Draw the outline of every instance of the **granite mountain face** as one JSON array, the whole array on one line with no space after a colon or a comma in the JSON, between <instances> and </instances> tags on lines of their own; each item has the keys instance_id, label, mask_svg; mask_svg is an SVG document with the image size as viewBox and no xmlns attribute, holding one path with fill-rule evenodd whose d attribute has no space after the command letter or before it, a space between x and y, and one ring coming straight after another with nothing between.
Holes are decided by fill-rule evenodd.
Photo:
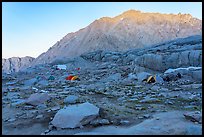
<instances>
[{"instance_id":1,"label":"granite mountain face","mask_svg":"<svg viewBox=\"0 0 204 137\"><path fill-rule=\"evenodd\" d=\"M104 17L96 20L88 26L76 32L68 34L55 44L46 52L45 52L40 55L35 59L30 57L26 57L21 59L16 57L8 59L2 59L2 72L5 73L17 72L22 69L31 66L42 64L52 63L65 62L70 58L80 56L80 55L99 50L110 51L124 51L141 48L150 47L160 43L167 42L178 38L182 38L194 35L202 35L202 20L193 17L189 14L171 14L149 13L144 13L139 11L133 10L129 10L117 16L112 18L108 17Z\"/></svg>"},{"instance_id":2,"label":"granite mountain face","mask_svg":"<svg viewBox=\"0 0 204 137\"><path fill-rule=\"evenodd\" d=\"M69 33L49 49L47 52L43 53L39 56L33 61L33 65L48 63L58 60L73 57L78 56L82 54L98 50L119 51L130 50L130 49L147 47L163 42L169 41L178 38L182 38L187 37L193 35L202 35L202 20L197 19L193 17L189 14L171 14L149 13L145 13L138 11L130 10L125 12L118 16L112 18L108 17L104 17L96 20L88 26L74 33Z\"/></svg>"}]
</instances>

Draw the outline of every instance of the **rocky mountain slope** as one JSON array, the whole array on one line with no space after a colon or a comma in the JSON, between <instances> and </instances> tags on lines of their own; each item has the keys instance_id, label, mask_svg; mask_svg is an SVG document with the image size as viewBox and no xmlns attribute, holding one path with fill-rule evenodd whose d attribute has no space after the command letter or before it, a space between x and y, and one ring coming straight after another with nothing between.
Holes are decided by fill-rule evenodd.
<instances>
[{"instance_id":1,"label":"rocky mountain slope","mask_svg":"<svg viewBox=\"0 0 204 137\"><path fill-rule=\"evenodd\" d=\"M151 46L159 43L164 42L178 38L181 38L193 35L202 35L202 20L197 19L188 14L171 14L149 13L145 13L138 11L133 10L129 10L117 16L112 18L108 17L104 17L97 20L92 23L88 26L74 33L69 33L59 41L46 52L37 57L33 63L33 65L46 63L50 63L57 59L58 60L81 55L81 54L97 50L122 51L131 49Z\"/></svg>"},{"instance_id":2,"label":"rocky mountain slope","mask_svg":"<svg viewBox=\"0 0 204 137\"><path fill-rule=\"evenodd\" d=\"M6 59L2 59L2 73L6 73L19 72L17 71L22 70L28 67L32 62L35 58L27 56L25 57L21 57L23 58L18 57L14 57Z\"/></svg>"},{"instance_id":3,"label":"rocky mountain slope","mask_svg":"<svg viewBox=\"0 0 204 137\"><path fill-rule=\"evenodd\" d=\"M181 67L187 67L191 66L198 67L202 67L202 36L200 35L194 35L196 36L192 36L185 38L181 38L171 41L162 43L151 47L147 47L140 49L134 49L123 52L119 52L103 51L101 50L84 54L80 56L91 61L113 62L119 65L119 64L123 64L130 65L135 68L134 69L135 74L136 73L142 70L143 71L148 71L146 70L152 71L163 72L170 68L173 69Z\"/></svg>"},{"instance_id":4,"label":"rocky mountain slope","mask_svg":"<svg viewBox=\"0 0 204 137\"><path fill-rule=\"evenodd\" d=\"M178 39L142 49L134 49L127 51L120 52L102 51L101 50L88 53L82 55L68 60L66 64L67 70L58 70L51 64L46 64L34 66L29 68L24 71L2 77L2 134L6 135L11 134L66 135L81 134L104 134L115 135L120 134L143 135L201 135L202 133L202 37L198 35L189 37ZM67 80L68 75L76 75L80 78L76 80ZM156 81L147 82L147 77L156 75Z\"/></svg>"}]
</instances>

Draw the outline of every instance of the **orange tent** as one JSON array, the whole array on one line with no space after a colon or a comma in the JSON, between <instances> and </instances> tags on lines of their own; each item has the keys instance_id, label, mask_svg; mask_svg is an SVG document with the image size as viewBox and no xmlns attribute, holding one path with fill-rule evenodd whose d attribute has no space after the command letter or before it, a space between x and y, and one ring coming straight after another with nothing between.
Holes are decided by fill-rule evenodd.
<instances>
[{"instance_id":1,"label":"orange tent","mask_svg":"<svg viewBox=\"0 0 204 137\"><path fill-rule=\"evenodd\" d=\"M70 79L73 80L79 79L78 78L78 76L74 76Z\"/></svg>"},{"instance_id":2,"label":"orange tent","mask_svg":"<svg viewBox=\"0 0 204 137\"><path fill-rule=\"evenodd\" d=\"M69 75L71 76L66 77L66 80L70 80L75 76Z\"/></svg>"},{"instance_id":3,"label":"orange tent","mask_svg":"<svg viewBox=\"0 0 204 137\"><path fill-rule=\"evenodd\" d=\"M66 80L79 80L78 76L74 76L70 75L67 77L66 76Z\"/></svg>"}]
</instances>

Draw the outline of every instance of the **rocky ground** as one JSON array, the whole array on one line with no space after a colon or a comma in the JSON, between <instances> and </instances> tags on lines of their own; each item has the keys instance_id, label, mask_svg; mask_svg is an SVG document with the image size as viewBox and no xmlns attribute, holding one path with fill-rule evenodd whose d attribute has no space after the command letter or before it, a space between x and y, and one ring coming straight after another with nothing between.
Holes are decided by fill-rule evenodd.
<instances>
[{"instance_id":1,"label":"rocky ground","mask_svg":"<svg viewBox=\"0 0 204 137\"><path fill-rule=\"evenodd\" d=\"M6 75L2 75L2 132L4 135L13 134L26 134L31 135L36 134L40 135L73 134L148 134L169 134L192 135L198 135L202 134L202 67L199 66L201 61L195 62L191 65L191 58L186 59L186 64L172 67L166 66L160 66L156 63L152 63L154 57L159 61L157 53L154 53L156 46L151 50L145 51L149 54L154 54L152 61L148 58L144 57L145 49L138 52L131 52L137 54L108 52L105 53L100 51L84 55L80 57L72 59L67 63L67 70L56 70L53 65L40 65L33 68L30 68L25 71ZM200 58L200 51L189 50L190 46L185 46L189 52L187 55L192 55L192 59L196 57ZM145 80L151 75L157 75L157 82L147 83ZM165 50L173 50L166 44L163 53L169 52L163 56L170 56L174 53ZM79 76L79 80L66 80L66 77L71 74ZM200 50L199 42L189 43ZM146 65L140 62L148 62L152 65ZM166 65L170 65L170 60L166 60ZM55 78L49 80L50 75ZM178 53L178 47L174 51ZM167 69L169 68L178 68L176 69ZM76 69L80 66L80 70ZM181 52L186 52L180 49ZM139 56L133 61L136 56ZM123 55L128 54L128 56Z\"/></svg>"},{"instance_id":2,"label":"rocky ground","mask_svg":"<svg viewBox=\"0 0 204 137\"><path fill-rule=\"evenodd\" d=\"M193 112L198 113L201 117L202 105L202 83L182 78L172 81L160 83L158 82L153 83L139 82L136 78L132 79L127 76L123 76L118 72L114 72L118 69L106 69L107 66L102 68L96 67L101 65L96 64L96 66L89 69L85 69L69 71L65 70L58 70L50 69L50 66L30 74L17 74L8 80L8 76L4 78L2 83L3 109L2 126L3 124L3 134L74 134L82 132L92 132L98 127L105 127L104 131L111 131L110 134L123 134L105 126L106 125L116 126L122 128L134 128L131 126L143 124L147 120L154 118L156 113L168 112L176 115L179 113L172 113L177 110L180 113L178 121L188 122L190 129L196 127L196 134L201 134L201 119L193 120L193 117L189 119L183 115L188 112ZM100 112L95 119L90 121L87 125L73 129L63 129L58 127L54 127L51 122L57 112L65 106L70 106L76 104L81 104L85 102L88 102L100 108ZM165 133L163 127L159 124L157 125L162 129L157 129L160 131L145 131L148 129L142 129L144 130L137 133L140 134L158 134L169 134L170 131L173 135L174 132L170 130L176 130L177 124L167 115L163 120L167 121L167 124L171 125L172 129L166 129ZM68 81L65 78L69 73L76 74L80 77L80 80ZM35 78L38 76L44 76L48 78L51 74L54 76L55 80L42 80ZM38 93L35 99L28 99L30 95ZM188 128L185 132L175 131L176 134L187 134ZM160 120L156 121L152 122L160 124ZM103 134L107 134L110 132L104 132L100 130ZM67 100L64 99L68 96ZM78 111L80 114L80 108Z\"/></svg>"}]
</instances>

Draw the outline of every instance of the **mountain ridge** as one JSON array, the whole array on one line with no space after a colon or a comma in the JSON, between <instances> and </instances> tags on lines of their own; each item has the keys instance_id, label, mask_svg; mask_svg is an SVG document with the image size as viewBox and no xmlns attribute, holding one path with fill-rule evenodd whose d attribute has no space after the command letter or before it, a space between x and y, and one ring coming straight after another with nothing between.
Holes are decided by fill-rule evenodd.
<instances>
[{"instance_id":1,"label":"mountain ridge","mask_svg":"<svg viewBox=\"0 0 204 137\"><path fill-rule=\"evenodd\" d=\"M84 53L93 51L98 49L115 51L126 50L133 48L140 48L145 46L149 46L177 38L181 38L193 35L198 35L202 33L202 21L193 17L189 14L171 14L149 13L144 13L140 11L129 10L119 15L112 18L110 17L103 17L96 20L86 27L79 30L75 32L69 33L65 36L59 41L55 44L46 52L37 57L33 64L33 65L46 63L50 63L58 58L79 56Z\"/></svg>"},{"instance_id":2,"label":"mountain ridge","mask_svg":"<svg viewBox=\"0 0 204 137\"><path fill-rule=\"evenodd\" d=\"M144 12L137 10L128 10L114 17L104 17L97 19L91 23L86 27L79 29L78 31L69 33L57 42L45 52L41 54L36 58L31 61L27 61L30 63L24 63L30 65L22 65L25 67L55 62L57 60L61 60L74 57L79 56L85 53L92 52L97 50L114 51L125 51L137 48L149 47L179 38L182 38L194 35L202 35L202 20L193 17L189 14L172 14L154 13ZM5 68L2 62L2 67L4 70L7 69L6 72L13 72L9 66L8 62ZM15 68L15 70L20 70L20 68ZM14 66L21 66L12 64ZM17 61L16 64L20 64Z\"/></svg>"}]
</instances>

